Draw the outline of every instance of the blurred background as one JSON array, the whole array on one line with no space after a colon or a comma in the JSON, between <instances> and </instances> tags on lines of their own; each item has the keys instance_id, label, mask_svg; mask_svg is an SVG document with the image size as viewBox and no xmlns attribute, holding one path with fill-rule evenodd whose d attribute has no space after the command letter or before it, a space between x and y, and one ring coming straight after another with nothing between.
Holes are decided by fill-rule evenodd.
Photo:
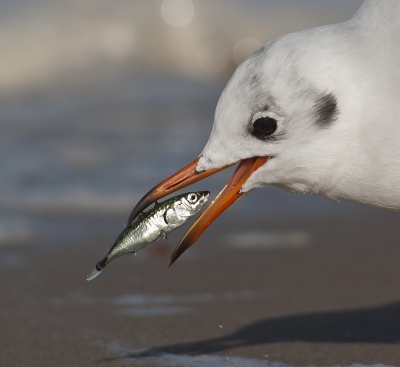
<instances>
[{"instance_id":1,"label":"blurred background","mask_svg":"<svg viewBox=\"0 0 400 367\"><path fill-rule=\"evenodd\" d=\"M346 20L352 17L362 0L279 0L218 0L116 0L64 0L50 1L0 0L0 125L1 129L0 184L0 245L31 243L86 243L103 231L109 242L124 224L132 205L155 184L189 162L201 152L211 130L215 105L226 82L239 63L248 55L265 43L279 35L305 28ZM340 214L368 209L346 205L339 206L323 199L294 196L272 187L254 193L223 215L225 219L237 212L239 221L251 221L254 217L265 216L265 223L283 218ZM229 177L229 173L220 174L196 186L201 189L210 189L215 196Z\"/></svg>"}]
</instances>

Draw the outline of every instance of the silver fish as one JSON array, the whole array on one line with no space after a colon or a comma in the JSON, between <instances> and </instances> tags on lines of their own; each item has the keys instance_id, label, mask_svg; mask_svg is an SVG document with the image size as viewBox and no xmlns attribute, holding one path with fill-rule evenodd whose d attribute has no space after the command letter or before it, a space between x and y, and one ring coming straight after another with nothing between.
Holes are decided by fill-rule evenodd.
<instances>
[{"instance_id":1,"label":"silver fish","mask_svg":"<svg viewBox=\"0 0 400 367\"><path fill-rule=\"evenodd\" d=\"M182 225L198 212L208 201L209 195L209 191L200 191L198 192L191 192L179 195L160 203L156 203L154 207L150 210L141 214L137 220L122 231L104 259L97 263L92 272L88 275L87 280L90 281L100 274L102 270L105 266L116 258L136 252L152 244L161 238L166 238L166 235L176 228Z\"/></svg>"}]
</instances>

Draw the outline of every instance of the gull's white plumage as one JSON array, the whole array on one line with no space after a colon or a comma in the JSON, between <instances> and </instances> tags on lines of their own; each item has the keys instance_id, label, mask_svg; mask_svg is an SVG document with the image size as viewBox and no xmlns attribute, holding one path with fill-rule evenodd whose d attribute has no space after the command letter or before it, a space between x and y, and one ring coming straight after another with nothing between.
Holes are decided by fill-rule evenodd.
<instances>
[{"instance_id":1,"label":"gull's white plumage","mask_svg":"<svg viewBox=\"0 0 400 367\"><path fill-rule=\"evenodd\" d=\"M213 130L197 167L198 171L219 167L253 156L273 156L267 163L252 174L242 188L245 192L267 184L272 184L294 192L318 194L335 200L342 199L393 209L400 209L400 2L396 0L366 0L352 19L347 22L319 27L286 35L270 42L250 56L239 66L224 90L217 105ZM272 116L279 122L274 141L261 141L249 133L249 127L258 117ZM335 113L328 122L321 124L318 120L318 102L330 96L337 102Z\"/></svg>"}]
</instances>

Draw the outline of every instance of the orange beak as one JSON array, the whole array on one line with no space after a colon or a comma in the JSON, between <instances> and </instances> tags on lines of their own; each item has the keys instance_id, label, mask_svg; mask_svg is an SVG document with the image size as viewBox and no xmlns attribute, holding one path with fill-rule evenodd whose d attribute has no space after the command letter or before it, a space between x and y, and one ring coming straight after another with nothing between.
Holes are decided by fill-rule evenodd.
<instances>
[{"instance_id":1,"label":"orange beak","mask_svg":"<svg viewBox=\"0 0 400 367\"><path fill-rule=\"evenodd\" d=\"M205 230L218 216L243 195L240 191L242 186L254 171L266 163L269 157L254 157L241 161L227 185L223 189L214 200L199 217L190 228L172 253L169 266L188 248L196 241ZM127 225L130 225L139 214L147 207L159 199L222 170L232 165L229 165L218 168L200 172L195 171L199 158L197 158L191 163L163 181L148 192L138 203L132 211L129 217Z\"/></svg>"}]
</instances>

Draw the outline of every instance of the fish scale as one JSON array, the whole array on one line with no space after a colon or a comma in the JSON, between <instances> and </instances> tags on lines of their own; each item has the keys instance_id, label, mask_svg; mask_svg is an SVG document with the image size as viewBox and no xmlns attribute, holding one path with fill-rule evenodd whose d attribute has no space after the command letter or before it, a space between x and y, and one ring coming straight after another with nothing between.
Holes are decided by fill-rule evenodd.
<instances>
[{"instance_id":1,"label":"fish scale","mask_svg":"<svg viewBox=\"0 0 400 367\"><path fill-rule=\"evenodd\" d=\"M156 203L154 207L148 211L141 214L136 221L122 231L104 259L97 263L92 272L88 275L87 280L91 280L98 276L107 264L119 257L134 253L154 243L161 238L165 238L168 233L182 225L201 210L208 200L209 195L209 191L200 191L198 192L191 192L179 195L160 203Z\"/></svg>"}]
</instances>

